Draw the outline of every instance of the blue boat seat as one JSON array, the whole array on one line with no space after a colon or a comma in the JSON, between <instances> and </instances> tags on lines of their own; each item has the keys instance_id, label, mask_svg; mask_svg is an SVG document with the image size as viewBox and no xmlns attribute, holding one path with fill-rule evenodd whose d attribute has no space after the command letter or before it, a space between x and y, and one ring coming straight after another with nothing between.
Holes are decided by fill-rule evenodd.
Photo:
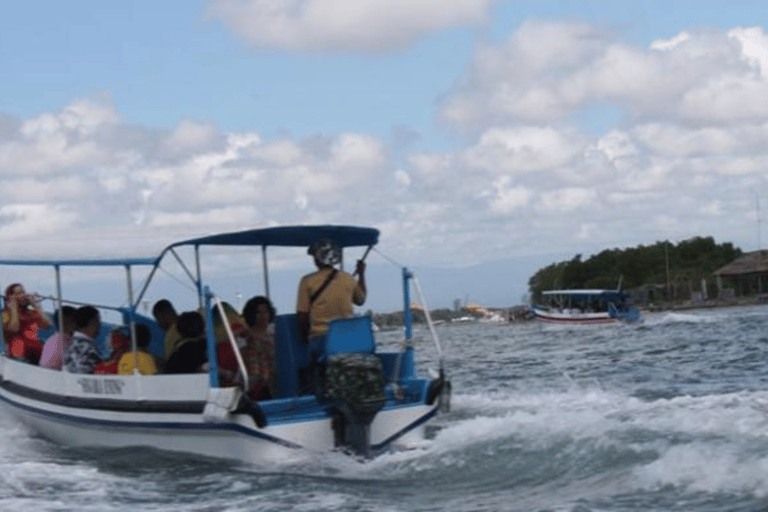
<instances>
[{"instance_id":1,"label":"blue boat seat","mask_svg":"<svg viewBox=\"0 0 768 512\"><path fill-rule=\"evenodd\" d=\"M329 322L326 338L325 355L326 358L335 354L352 352L357 353L375 354L375 343L372 326L372 321L370 316L360 316L358 317L336 319Z\"/></svg>"},{"instance_id":2,"label":"blue boat seat","mask_svg":"<svg viewBox=\"0 0 768 512\"><path fill-rule=\"evenodd\" d=\"M298 369L309 366L309 355L307 345L302 342L299 335L296 314L282 314L275 317L274 323L275 327L275 352L276 374L276 398L285 398L298 396L299 391Z\"/></svg>"}]
</instances>

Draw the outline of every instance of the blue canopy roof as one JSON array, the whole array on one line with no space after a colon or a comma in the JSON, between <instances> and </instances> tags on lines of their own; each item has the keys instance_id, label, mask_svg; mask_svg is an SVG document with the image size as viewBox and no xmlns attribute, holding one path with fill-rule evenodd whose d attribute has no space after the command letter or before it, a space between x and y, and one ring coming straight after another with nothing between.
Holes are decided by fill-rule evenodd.
<instances>
[{"instance_id":1,"label":"blue canopy roof","mask_svg":"<svg viewBox=\"0 0 768 512\"><path fill-rule=\"evenodd\" d=\"M157 264L158 258L115 258L93 259L31 259L27 260L21 259L0 259L0 265L39 266L129 266L144 265L151 266Z\"/></svg>"},{"instance_id":2,"label":"blue canopy roof","mask_svg":"<svg viewBox=\"0 0 768 512\"><path fill-rule=\"evenodd\" d=\"M567 289L563 290L553 290L543 291L541 295L553 295L579 297L628 297L626 293L619 290L603 289Z\"/></svg>"},{"instance_id":3,"label":"blue canopy roof","mask_svg":"<svg viewBox=\"0 0 768 512\"><path fill-rule=\"evenodd\" d=\"M0 259L0 265L59 266L115 266L156 265L168 249L181 246L202 246L207 245L230 246L270 246L307 247L320 239L330 239L341 247L370 246L378 243L379 230L371 228L335 225L302 225L300 226L283 226L212 235L173 243L158 256L146 258L76 258Z\"/></svg>"},{"instance_id":4,"label":"blue canopy roof","mask_svg":"<svg viewBox=\"0 0 768 512\"><path fill-rule=\"evenodd\" d=\"M204 245L243 246L275 246L308 247L319 239L330 239L341 247L364 246L375 245L378 241L379 232L377 229L351 226L329 225L317 225L311 226L304 225L300 226L286 226L266 228L219 234L174 243L170 247L189 245L197 246Z\"/></svg>"}]
</instances>

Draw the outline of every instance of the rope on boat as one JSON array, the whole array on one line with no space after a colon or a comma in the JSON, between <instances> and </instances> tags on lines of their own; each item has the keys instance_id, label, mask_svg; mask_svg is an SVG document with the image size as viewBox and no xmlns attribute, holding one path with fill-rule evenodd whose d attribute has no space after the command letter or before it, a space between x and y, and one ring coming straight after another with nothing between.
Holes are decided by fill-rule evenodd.
<instances>
[{"instance_id":1,"label":"rope on boat","mask_svg":"<svg viewBox=\"0 0 768 512\"><path fill-rule=\"evenodd\" d=\"M402 264L397 261L393 258L388 256L380 251L378 248L374 247L373 248L372 250L379 254L380 256L392 264L399 268L403 268L405 265Z\"/></svg>"},{"instance_id":2,"label":"rope on boat","mask_svg":"<svg viewBox=\"0 0 768 512\"><path fill-rule=\"evenodd\" d=\"M95 304L91 302L83 302L65 299L62 298L60 301L59 297L43 295L37 296L41 299L51 300L53 302L58 303L59 301L63 304L69 304L79 306L91 306L100 309L111 310L121 312L127 307L125 306L112 306L99 304Z\"/></svg>"},{"instance_id":3,"label":"rope on boat","mask_svg":"<svg viewBox=\"0 0 768 512\"><path fill-rule=\"evenodd\" d=\"M189 291L194 292L196 295L198 290L187 281L178 277L173 273L169 270L158 265L158 270L163 273L168 277L175 281L179 284L184 288L185 288Z\"/></svg>"},{"instance_id":4,"label":"rope on boat","mask_svg":"<svg viewBox=\"0 0 768 512\"><path fill-rule=\"evenodd\" d=\"M440 371L442 372L443 368L443 353L442 348L429 312L429 308L426 302L426 299L422 291L418 280L416 276L412 275L414 286L423 307L429 330L435 344L438 354Z\"/></svg>"},{"instance_id":5,"label":"rope on boat","mask_svg":"<svg viewBox=\"0 0 768 512\"><path fill-rule=\"evenodd\" d=\"M429 330L437 351L438 356L439 372L441 381L445 379L444 368L444 359L443 350L438 336L435 330L434 325L429 312L429 308L419 282L415 274L410 271L411 280L413 281L415 290L419 300L422 305ZM396 360L391 383L397 388L396 392L400 391L397 381L399 376L402 356L404 352L410 345L408 340L404 340L402 346L403 347ZM386 255L376 248L374 250L387 261L400 268L405 268L405 266L397 261L393 258Z\"/></svg>"}]
</instances>

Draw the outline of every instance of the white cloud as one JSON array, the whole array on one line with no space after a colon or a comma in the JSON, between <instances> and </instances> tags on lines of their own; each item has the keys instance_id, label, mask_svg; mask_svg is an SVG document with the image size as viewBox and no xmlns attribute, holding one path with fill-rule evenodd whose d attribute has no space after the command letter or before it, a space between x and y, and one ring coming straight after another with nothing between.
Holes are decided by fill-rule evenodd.
<instances>
[{"instance_id":1,"label":"white cloud","mask_svg":"<svg viewBox=\"0 0 768 512\"><path fill-rule=\"evenodd\" d=\"M78 212L68 211L60 207L39 203L18 203L0 207L0 239L11 239L27 237L32 233L37 237L64 232L75 226L80 217Z\"/></svg>"},{"instance_id":2,"label":"white cloud","mask_svg":"<svg viewBox=\"0 0 768 512\"><path fill-rule=\"evenodd\" d=\"M633 159L638 156L639 151L629 134L615 129L605 135L599 138L595 144L595 148L604 154L607 159L615 164L628 159Z\"/></svg>"},{"instance_id":3,"label":"white cloud","mask_svg":"<svg viewBox=\"0 0 768 512\"><path fill-rule=\"evenodd\" d=\"M679 34L669 39L662 39L656 40L651 43L649 47L654 50L664 51L671 50L683 43L691 39L691 35L687 32L684 31Z\"/></svg>"},{"instance_id":4,"label":"white cloud","mask_svg":"<svg viewBox=\"0 0 768 512\"><path fill-rule=\"evenodd\" d=\"M528 205L531 199L531 191L525 187L517 186L513 186L510 176L503 176L494 181L493 185L495 192L490 206L492 211L498 213L507 214Z\"/></svg>"},{"instance_id":5,"label":"white cloud","mask_svg":"<svg viewBox=\"0 0 768 512\"><path fill-rule=\"evenodd\" d=\"M585 208L589 208L595 211L600 211L599 204L596 203L598 194L596 190L584 188L568 188L551 191L541 194L541 200L537 207L538 210L544 213L561 212L572 212L579 209Z\"/></svg>"},{"instance_id":6,"label":"white cloud","mask_svg":"<svg viewBox=\"0 0 768 512\"><path fill-rule=\"evenodd\" d=\"M683 118L696 121L717 121L726 123L741 120L753 121L763 119L768 115L768 80L754 77L735 75L726 75L713 78L702 86L685 93L680 104L679 111Z\"/></svg>"},{"instance_id":7,"label":"white cloud","mask_svg":"<svg viewBox=\"0 0 768 512\"><path fill-rule=\"evenodd\" d=\"M0 177L7 192L1 202L0 235L34 237L49 232L50 225L65 226L73 233L122 226L164 227L172 231L198 229L203 226L250 227L274 219L321 215L328 222L338 222L366 205L362 203L350 209L357 188L373 186L378 194L391 193L375 183L382 173L391 172L387 152L380 140L370 136L351 132L307 142L280 139L269 141L254 133L223 134L210 124L186 120L172 130L147 130L142 138L123 140L113 134L125 129L111 105L78 100L56 112L47 113L13 125L18 129L0 137ZM41 221L47 212L58 219L58 223ZM387 179L392 194L398 186Z\"/></svg>"},{"instance_id":8,"label":"white cloud","mask_svg":"<svg viewBox=\"0 0 768 512\"><path fill-rule=\"evenodd\" d=\"M756 68L763 79L768 79L768 35L765 34L762 27L757 27L743 28L739 27L728 32L729 37L733 38L741 44L742 52L742 58Z\"/></svg>"},{"instance_id":9,"label":"white cloud","mask_svg":"<svg viewBox=\"0 0 768 512\"><path fill-rule=\"evenodd\" d=\"M394 178L396 182L400 185L404 187L408 187L411 183L411 178L409 174L405 171L401 169L397 169L394 174Z\"/></svg>"},{"instance_id":10,"label":"white cloud","mask_svg":"<svg viewBox=\"0 0 768 512\"><path fill-rule=\"evenodd\" d=\"M692 129L678 125L656 123L652 123L636 127L634 131L635 136L644 146L654 153L674 157L678 157L728 153L739 149L744 144L745 140L738 137L739 132L719 127L708 127Z\"/></svg>"},{"instance_id":11,"label":"white cloud","mask_svg":"<svg viewBox=\"0 0 768 512\"><path fill-rule=\"evenodd\" d=\"M501 45L487 45L478 50L467 72L443 101L440 114L444 121L462 130L518 122L548 123L564 120L596 103L609 104L638 119L661 117L687 123L727 122L739 119L762 119L768 112L768 39L762 28L735 29L726 34L711 32L683 32L667 40L654 41L648 48L632 46L618 40L617 34L581 23L567 22L557 23L528 21Z\"/></svg>"},{"instance_id":12,"label":"white cloud","mask_svg":"<svg viewBox=\"0 0 768 512\"><path fill-rule=\"evenodd\" d=\"M463 132L452 147L410 149L354 130L299 139L286 136L270 137L251 131L224 133L213 123L188 119L169 129L127 126L112 105L102 99L74 101L58 110L25 119L4 117L0 134L0 175L5 193L0 201L0 242L15 248L22 237L55 241L57 250L69 244L50 229L64 230L79 247L115 249L115 238L129 240L134 248L203 233L289 223L349 223L379 226L398 260L418 263L462 265L531 251L587 253L597 249L709 234L750 251L755 231L749 219L755 208L755 194L768 188L768 112L760 108L763 91L762 30L731 31L727 34L688 32L642 47L616 41L616 34L583 24L529 22L499 45L484 43L441 108ZM576 125L580 111L597 102L606 102L629 114L592 131ZM747 106L732 104L739 96L747 100ZM764 211L768 211L768 197L760 198Z\"/></svg>"},{"instance_id":13,"label":"white cloud","mask_svg":"<svg viewBox=\"0 0 768 512\"><path fill-rule=\"evenodd\" d=\"M450 28L478 25L485 21L489 10L496 0L453 0L449 2L437 0L209 0L209 16L221 21L249 44L255 47L293 50L358 52L365 51L383 52L402 48L411 44L419 38L434 32Z\"/></svg>"},{"instance_id":14,"label":"white cloud","mask_svg":"<svg viewBox=\"0 0 768 512\"><path fill-rule=\"evenodd\" d=\"M106 125L111 125L118 122L119 118L114 110L108 102L104 100L100 101L78 100L67 106L55 114L44 114L25 122L20 131L25 137L33 139L38 138L44 138L49 135L61 132L72 132L82 135L91 135L98 129Z\"/></svg>"},{"instance_id":15,"label":"white cloud","mask_svg":"<svg viewBox=\"0 0 768 512\"><path fill-rule=\"evenodd\" d=\"M163 141L163 145L171 154L184 154L201 147L205 147L216 141L220 137L216 129L213 125L200 123L190 120L183 120L178 125L174 131Z\"/></svg>"},{"instance_id":16,"label":"white cloud","mask_svg":"<svg viewBox=\"0 0 768 512\"><path fill-rule=\"evenodd\" d=\"M485 169L495 173L517 173L545 169L551 169L565 164L583 150L583 139L575 134L552 128L526 127L524 128L492 128L482 134L477 144L464 152L464 159L469 167Z\"/></svg>"},{"instance_id":17,"label":"white cloud","mask_svg":"<svg viewBox=\"0 0 768 512\"><path fill-rule=\"evenodd\" d=\"M387 161L384 148L381 142L373 137L350 133L346 133L339 136L330 148L331 154L331 165L340 169L348 170L352 176L363 176L368 171L382 167Z\"/></svg>"},{"instance_id":18,"label":"white cloud","mask_svg":"<svg viewBox=\"0 0 768 512\"><path fill-rule=\"evenodd\" d=\"M215 208L200 212L158 213L154 215L148 223L155 227L160 227L185 225L209 225L214 224L225 225L229 224L236 225L241 223L243 218L254 218L256 213L252 207L244 206Z\"/></svg>"}]
</instances>

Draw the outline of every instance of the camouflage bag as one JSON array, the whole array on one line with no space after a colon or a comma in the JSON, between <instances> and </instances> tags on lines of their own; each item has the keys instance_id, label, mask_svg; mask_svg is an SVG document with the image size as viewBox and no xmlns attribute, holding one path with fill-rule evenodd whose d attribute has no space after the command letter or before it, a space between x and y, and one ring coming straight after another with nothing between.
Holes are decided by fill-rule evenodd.
<instances>
[{"instance_id":1,"label":"camouflage bag","mask_svg":"<svg viewBox=\"0 0 768 512\"><path fill-rule=\"evenodd\" d=\"M343 353L330 356L327 361L326 380L328 387L328 391L332 398L345 401L351 404L357 403L361 404L374 401L381 401L385 400L383 370L381 361L376 355L360 353Z\"/></svg>"}]
</instances>

